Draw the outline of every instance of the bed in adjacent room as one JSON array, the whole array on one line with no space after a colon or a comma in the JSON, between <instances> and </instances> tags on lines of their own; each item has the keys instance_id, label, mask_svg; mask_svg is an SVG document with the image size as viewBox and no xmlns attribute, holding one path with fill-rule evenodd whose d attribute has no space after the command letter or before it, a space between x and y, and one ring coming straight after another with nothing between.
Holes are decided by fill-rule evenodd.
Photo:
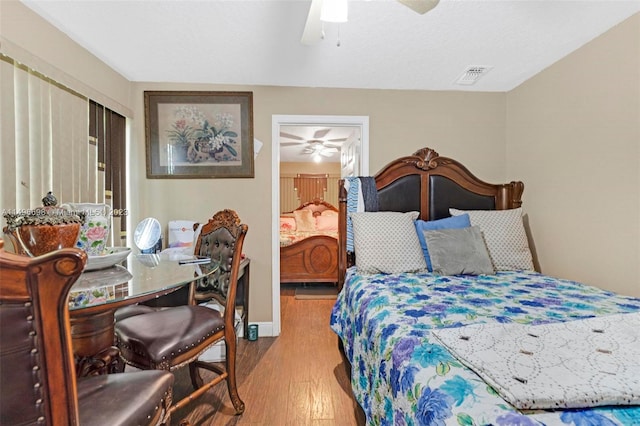
<instances>
[{"instance_id":1,"label":"bed in adjacent room","mask_svg":"<svg viewBox=\"0 0 640 426\"><path fill-rule=\"evenodd\" d=\"M331 327L335 331L351 367L353 393L370 425L640 425L640 300L571 281L546 276L535 271L522 219L521 198L524 187L520 181L496 185L481 181L458 162L427 148L392 162L374 177L378 191L378 212L359 212L348 208L348 192L343 188L340 195L340 292L331 316Z\"/></svg>"},{"instance_id":2,"label":"bed in adjacent room","mask_svg":"<svg viewBox=\"0 0 640 426\"><path fill-rule=\"evenodd\" d=\"M280 283L337 283L338 277L338 208L325 201L316 199L303 204L291 213L285 213L280 216Z\"/></svg>"}]
</instances>

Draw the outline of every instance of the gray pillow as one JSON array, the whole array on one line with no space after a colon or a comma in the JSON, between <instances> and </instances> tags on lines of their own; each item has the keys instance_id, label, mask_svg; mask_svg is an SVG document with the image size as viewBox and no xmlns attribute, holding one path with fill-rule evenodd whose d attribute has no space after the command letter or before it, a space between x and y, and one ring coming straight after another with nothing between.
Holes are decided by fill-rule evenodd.
<instances>
[{"instance_id":1,"label":"gray pillow","mask_svg":"<svg viewBox=\"0 0 640 426\"><path fill-rule=\"evenodd\" d=\"M481 230L477 225L467 228L424 231L425 240L428 248L434 273L440 275L449 275L466 274L475 275L495 273Z\"/></svg>"}]
</instances>

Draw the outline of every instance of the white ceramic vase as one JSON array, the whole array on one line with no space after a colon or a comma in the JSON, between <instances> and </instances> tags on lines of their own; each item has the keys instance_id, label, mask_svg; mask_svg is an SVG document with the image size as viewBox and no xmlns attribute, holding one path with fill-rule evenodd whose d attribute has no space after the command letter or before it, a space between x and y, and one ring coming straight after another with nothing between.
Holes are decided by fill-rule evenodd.
<instances>
[{"instance_id":1,"label":"white ceramic vase","mask_svg":"<svg viewBox=\"0 0 640 426\"><path fill-rule=\"evenodd\" d=\"M82 212L85 214L85 221L81 228L76 247L82 249L90 256L99 256L105 254L106 245L109 238L111 223L111 210L109 205L102 203L69 203L61 205L61 207L77 213Z\"/></svg>"}]
</instances>

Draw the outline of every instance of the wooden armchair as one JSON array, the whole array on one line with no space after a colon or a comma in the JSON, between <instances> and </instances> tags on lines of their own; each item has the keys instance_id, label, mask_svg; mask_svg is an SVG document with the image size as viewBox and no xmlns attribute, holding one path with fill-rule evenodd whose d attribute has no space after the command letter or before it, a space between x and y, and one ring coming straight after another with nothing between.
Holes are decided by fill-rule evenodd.
<instances>
[{"instance_id":1,"label":"wooden armchair","mask_svg":"<svg viewBox=\"0 0 640 426\"><path fill-rule=\"evenodd\" d=\"M126 363L140 369L158 369L171 371L188 364L194 392L172 406L172 412L181 408L193 399L202 395L209 389L222 381L226 380L230 398L237 414L241 414L246 407L238 395L235 372L236 352L235 310L237 282L243 243L248 227L240 222L238 215L232 209L218 212L203 226L195 247L195 254L207 256L221 261L219 269L213 274L192 284L189 299L189 305L164 308L119 319L116 323L116 342ZM221 340L225 342L226 356L224 369L215 364L197 360L201 355L214 344ZM223 313L196 303L216 299L225 308ZM204 384L199 369L205 369L215 373L213 379Z\"/></svg>"},{"instance_id":2,"label":"wooden armchair","mask_svg":"<svg viewBox=\"0 0 640 426\"><path fill-rule=\"evenodd\" d=\"M82 272L87 258L83 251L76 249L64 249L34 258L6 252L0 239L0 425L30 424L59 425L151 425L168 421L168 407L171 403L173 376L165 372L138 372L98 376L76 379L72 349L68 305L68 292Z\"/></svg>"}]
</instances>

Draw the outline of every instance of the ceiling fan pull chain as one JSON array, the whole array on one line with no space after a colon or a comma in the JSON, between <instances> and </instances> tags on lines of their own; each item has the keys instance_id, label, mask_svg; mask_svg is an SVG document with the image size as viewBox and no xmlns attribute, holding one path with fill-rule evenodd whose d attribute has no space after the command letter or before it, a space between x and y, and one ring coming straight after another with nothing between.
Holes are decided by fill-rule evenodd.
<instances>
[{"instance_id":1,"label":"ceiling fan pull chain","mask_svg":"<svg viewBox=\"0 0 640 426\"><path fill-rule=\"evenodd\" d=\"M340 24L338 24L338 28L337 43L336 42L337 47L340 47L341 44L340 39Z\"/></svg>"},{"instance_id":2,"label":"ceiling fan pull chain","mask_svg":"<svg viewBox=\"0 0 640 426\"><path fill-rule=\"evenodd\" d=\"M325 38L324 22L321 22L321 39L324 40Z\"/></svg>"}]
</instances>

